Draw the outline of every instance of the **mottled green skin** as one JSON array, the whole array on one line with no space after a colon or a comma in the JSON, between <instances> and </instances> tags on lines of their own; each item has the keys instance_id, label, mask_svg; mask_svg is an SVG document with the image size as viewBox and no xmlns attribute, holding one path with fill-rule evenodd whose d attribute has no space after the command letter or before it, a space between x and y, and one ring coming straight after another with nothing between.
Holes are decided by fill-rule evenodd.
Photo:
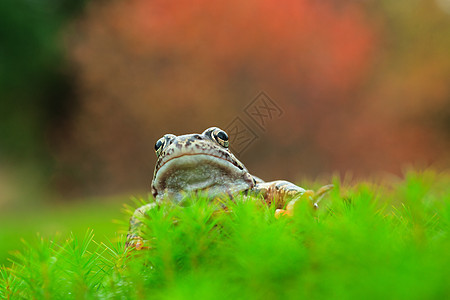
<instances>
[{"instance_id":1,"label":"mottled green skin","mask_svg":"<svg viewBox=\"0 0 450 300\"><path fill-rule=\"evenodd\" d=\"M164 199L177 203L181 202L185 194L200 191L206 191L211 199L223 196L232 197L240 193L263 196L267 203L275 202L278 208L283 208L288 200L306 193L304 189L288 181L280 180L269 182L265 182L249 173L245 167L228 149L228 140L222 141L216 137L219 131L225 133L217 127L210 127L201 134L192 134L177 136L170 134L164 135L156 144L161 146L157 151L157 160L151 186L152 193L156 200L156 203L147 204L137 209L130 220L130 227L127 239L127 246L142 247L141 230L142 224L140 220L145 216L146 212L155 207Z\"/></svg>"}]
</instances>

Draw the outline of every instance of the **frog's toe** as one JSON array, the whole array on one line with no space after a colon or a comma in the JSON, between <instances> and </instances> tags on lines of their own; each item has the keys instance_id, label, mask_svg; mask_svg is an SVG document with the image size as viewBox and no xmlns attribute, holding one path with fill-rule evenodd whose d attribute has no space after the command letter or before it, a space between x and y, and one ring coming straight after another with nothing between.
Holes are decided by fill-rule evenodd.
<instances>
[{"instance_id":1,"label":"frog's toe","mask_svg":"<svg viewBox=\"0 0 450 300\"><path fill-rule=\"evenodd\" d=\"M319 206L314 201L315 196L315 192L311 190L306 190L302 195L291 201L287 204L285 209L277 209L275 213L275 217L279 218L281 216L289 216L289 217L294 215L294 213L296 205L301 202L306 200L310 203L312 207L316 209Z\"/></svg>"},{"instance_id":2,"label":"frog's toe","mask_svg":"<svg viewBox=\"0 0 450 300\"><path fill-rule=\"evenodd\" d=\"M130 236L127 238L126 247L132 249L140 251L139 250L149 249L150 247L149 242L143 239L142 237L133 235L134 236Z\"/></svg>"},{"instance_id":3,"label":"frog's toe","mask_svg":"<svg viewBox=\"0 0 450 300\"><path fill-rule=\"evenodd\" d=\"M314 198L314 204L317 205L317 204L328 192L334 188L334 185L332 184L327 185L323 186L316 191L313 198Z\"/></svg>"},{"instance_id":4,"label":"frog's toe","mask_svg":"<svg viewBox=\"0 0 450 300\"><path fill-rule=\"evenodd\" d=\"M283 209L276 209L275 213L275 217L278 218L280 218L282 216L292 216L292 211L290 211Z\"/></svg>"}]
</instances>

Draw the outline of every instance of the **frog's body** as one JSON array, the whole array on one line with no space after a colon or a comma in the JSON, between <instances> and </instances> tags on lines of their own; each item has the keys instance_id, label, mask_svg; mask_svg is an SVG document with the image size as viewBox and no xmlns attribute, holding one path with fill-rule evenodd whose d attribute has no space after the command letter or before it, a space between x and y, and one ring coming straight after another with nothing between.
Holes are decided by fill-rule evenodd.
<instances>
[{"instance_id":1,"label":"frog's body","mask_svg":"<svg viewBox=\"0 0 450 300\"><path fill-rule=\"evenodd\" d=\"M224 131L216 127L210 127L201 134L190 134L178 136L167 134L157 141L155 147L157 158L151 186L152 193L157 203L148 204L136 210L130 221L130 228L127 240L127 245L139 249L143 247L143 241L140 236L141 218L149 210L153 208L164 199L179 203L186 194L199 191L207 191L208 196L212 198L220 197L224 195L232 196L240 193L262 195L268 204L275 200L279 213L291 214L292 208L285 211L280 209L286 205L287 201L305 194L306 190L287 181L264 182L260 179L251 175L245 167L228 149L228 136ZM314 193L309 192L312 205L317 205L314 201ZM332 187L327 185L322 192L317 193L318 197Z\"/></svg>"}]
</instances>

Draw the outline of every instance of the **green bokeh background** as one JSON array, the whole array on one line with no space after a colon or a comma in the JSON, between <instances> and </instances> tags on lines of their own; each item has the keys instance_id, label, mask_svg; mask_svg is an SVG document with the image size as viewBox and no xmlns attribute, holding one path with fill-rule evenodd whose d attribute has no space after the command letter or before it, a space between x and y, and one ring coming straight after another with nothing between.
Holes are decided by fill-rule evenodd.
<instances>
[{"instance_id":1,"label":"green bokeh background","mask_svg":"<svg viewBox=\"0 0 450 300\"><path fill-rule=\"evenodd\" d=\"M5 263L8 251L20 248L21 238L28 239L38 232L45 234L58 232L84 231L87 223L98 229L100 234L108 232L105 228L111 228L111 218L120 214L120 209L114 209L109 203L102 208L96 203L86 201L72 203L68 206L48 202L50 193L47 183L52 171L53 163L49 150L49 132L52 127L59 126L70 113L73 105L71 94L71 76L64 55L64 47L62 41L62 28L82 12L84 1L52 1L2 0L0 4L0 263Z\"/></svg>"}]
</instances>

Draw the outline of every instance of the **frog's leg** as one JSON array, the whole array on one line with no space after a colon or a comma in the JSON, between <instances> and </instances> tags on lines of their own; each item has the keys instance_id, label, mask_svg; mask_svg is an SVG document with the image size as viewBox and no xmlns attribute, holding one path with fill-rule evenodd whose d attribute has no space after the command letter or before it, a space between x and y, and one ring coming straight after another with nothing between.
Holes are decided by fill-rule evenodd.
<instances>
[{"instance_id":1,"label":"frog's leg","mask_svg":"<svg viewBox=\"0 0 450 300\"><path fill-rule=\"evenodd\" d=\"M277 208L281 208L285 206L288 200L301 195L304 194L306 190L290 182L282 180L276 180L278 181L266 182L257 182L252 190L252 192L263 196L267 204L275 204Z\"/></svg>"},{"instance_id":2,"label":"frog's leg","mask_svg":"<svg viewBox=\"0 0 450 300\"><path fill-rule=\"evenodd\" d=\"M333 185L327 185L322 187L316 192L310 190L306 190L290 182L282 180L277 181L267 182L257 182L253 190L255 192L263 196L265 200L268 204L275 203L277 209L276 214L277 216L283 214L292 215L294 210L295 204L298 201L305 200L309 200L314 209L318 207L318 203L326 193L333 188ZM286 207L285 209L280 209Z\"/></svg>"},{"instance_id":3,"label":"frog's leg","mask_svg":"<svg viewBox=\"0 0 450 300\"><path fill-rule=\"evenodd\" d=\"M135 210L130 220L130 224L129 229L127 236L126 247L131 247L137 250L148 249L150 245L148 241L146 241L142 238L143 234L142 235L143 220L146 216L147 212L152 209L156 208L157 204L155 203L150 203L139 208Z\"/></svg>"},{"instance_id":4,"label":"frog's leg","mask_svg":"<svg viewBox=\"0 0 450 300\"><path fill-rule=\"evenodd\" d=\"M325 185L320 188L315 192L312 190L307 190L302 194L298 197L296 197L287 204L285 209L277 209L274 216L278 217L282 215L292 216L294 213L296 203L306 200L310 202L316 210L318 208L318 204L328 191L329 191L334 187L331 183L330 185Z\"/></svg>"}]
</instances>

